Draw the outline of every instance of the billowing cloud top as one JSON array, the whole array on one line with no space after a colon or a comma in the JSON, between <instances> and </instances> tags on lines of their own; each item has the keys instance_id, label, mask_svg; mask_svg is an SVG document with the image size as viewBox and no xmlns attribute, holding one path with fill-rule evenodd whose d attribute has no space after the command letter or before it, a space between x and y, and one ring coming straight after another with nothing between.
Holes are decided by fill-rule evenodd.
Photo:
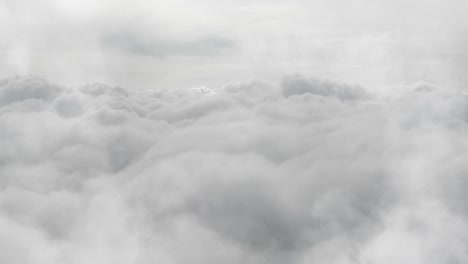
<instances>
[{"instance_id":1,"label":"billowing cloud top","mask_svg":"<svg viewBox=\"0 0 468 264\"><path fill-rule=\"evenodd\" d=\"M8 78L0 81L0 263L126 263L367 263L384 264L463 263L467 261L466 247L468 240L468 207L466 202L468 143L466 139L468 97L465 93L424 84L406 87L406 92L397 97L382 99L355 85L294 75L285 78L277 85L258 81L230 83L214 90L204 87L176 90L153 90L137 92L120 87L99 83L76 87L59 85L39 77L29 76Z\"/></svg>"}]
</instances>

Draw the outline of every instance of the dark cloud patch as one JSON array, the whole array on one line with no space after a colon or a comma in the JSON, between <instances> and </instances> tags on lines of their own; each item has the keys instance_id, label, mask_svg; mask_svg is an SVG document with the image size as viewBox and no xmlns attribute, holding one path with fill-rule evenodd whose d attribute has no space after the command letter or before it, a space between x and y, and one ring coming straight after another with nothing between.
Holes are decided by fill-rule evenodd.
<instances>
[{"instance_id":1,"label":"dark cloud patch","mask_svg":"<svg viewBox=\"0 0 468 264\"><path fill-rule=\"evenodd\" d=\"M62 91L61 87L55 84L50 83L44 79L40 77L32 76L22 77L24 76L18 76L9 78L0 81L0 106L11 104L28 100L44 100L48 101L56 97Z\"/></svg>"},{"instance_id":2,"label":"dark cloud patch","mask_svg":"<svg viewBox=\"0 0 468 264\"><path fill-rule=\"evenodd\" d=\"M287 97L294 95L300 95L309 93L323 96L334 97L344 100L348 100L367 99L370 97L370 94L360 87L356 85L350 85L342 83L337 82L318 79L315 78L311 79L306 78L300 75L293 75L282 78L281 86L283 95Z\"/></svg>"},{"instance_id":3,"label":"dark cloud patch","mask_svg":"<svg viewBox=\"0 0 468 264\"><path fill-rule=\"evenodd\" d=\"M147 56L161 57L160 58L172 56L213 56L231 49L236 45L230 40L219 37L203 37L193 40L182 40L160 39L154 36L150 36L132 33L117 33L108 36L103 39L103 43L108 46L125 52Z\"/></svg>"},{"instance_id":4,"label":"dark cloud patch","mask_svg":"<svg viewBox=\"0 0 468 264\"><path fill-rule=\"evenodd\" d=\"M253 184L245 183L243 184L233 184L229 186L218 184L204 191L205 193L201 198L195 197L196 201L194 207L195 212L206 225L220 233L222 236L234 241L240 245L256 251L263 251L268 250L282 252L292 251L304 244L305 237L302 233L306 221L295 215L282 206L280 202Z\"/></svg>"}]
</instances>

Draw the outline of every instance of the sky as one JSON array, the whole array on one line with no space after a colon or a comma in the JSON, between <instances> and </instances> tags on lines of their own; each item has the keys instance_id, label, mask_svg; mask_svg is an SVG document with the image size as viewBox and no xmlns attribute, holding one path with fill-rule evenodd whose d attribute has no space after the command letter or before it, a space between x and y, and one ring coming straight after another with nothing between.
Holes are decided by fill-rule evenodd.
<instances>
[{"instance_id":1,"label":"sky","mask_svg":"<svg viewBox=\"0 0 468 264\"><path fill-rule=\"evenodd\" d=\"M293 0L289 1L167 0L150 1L140 0L102 0L98 1L50 0L37 1L19 0L1 0L0 5L1 32L0 49L3 58L0 67L2 77L20 74L37 74L60 82L81 84L98 81L139 89L168 88L172 89L199 86L217 88L228 82L255 80L278 82L282 76L296 73L353 82L377 91L385 91L396 85L427 81L459 86L466 82L467 56L466 51L468 23L465 13L468 3L463 0L404 0L388 1L360 0Z\"/></svg>"},{"instance_id":2,"label":"sky","mask_svg":"<svg viewBox=\"0 0 468 264\"><path fill-rule=\"evenodd\" d=\"M403 0L386 1L354 0L227 1L201 0L144 1L110 0L54 1L0 0L0 263L31 264L216 264L324 264L455 264L468 262L468 136L468 93L464 74L468 57L464 49L468 40L467 1Z\"/></svg>"}]
</instances>

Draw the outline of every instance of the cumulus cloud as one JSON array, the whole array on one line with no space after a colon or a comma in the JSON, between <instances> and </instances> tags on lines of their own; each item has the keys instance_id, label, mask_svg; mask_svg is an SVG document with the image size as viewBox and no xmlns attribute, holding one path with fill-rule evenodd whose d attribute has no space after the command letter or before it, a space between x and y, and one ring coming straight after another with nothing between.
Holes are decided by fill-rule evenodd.
<instances>
[{"instance_id":1,"label":"cumulus cloud","mask_svg":"<svg viewBox=\"0 0 468 264\"><path fill-rule=\"evenodd\" d=\"M97 83L81 86L60 85L36 76L13 77L0 81L0 246L0 263L326 263L462 263L468 260L465 248L468 238L466 195L466 130L468 98L465 92L424 84L406 87L406 91L397 97L380 99L359 86L294 75L285 77L278 85L257 81L228 83L218 89L198 88L175 90L152 90L137 92L117 86Z\"/></svg>"},{"instance_id":2,"label":"cumulus cloud","mask_svg":"<svg viewBox=\"0 0 468 264\"><path fill-rule=\"evenodd\" d=\"M2 88L0 96L0 102L2 106L24 101L35 99L41 101L48 101L52 99L60 93L60 87L49 83L45 80L41 78L25 78L16 77L8 79L4 79L0 84Z\"/></svg>"},{"instance_id":3,"label":"cumulus cloud","mask_svg":"<svg viewBox=\"0 0 468 264\"><path fill-rule=\"evenodd\" d=\"M335 82L317 79L306 79L300 75L286 76L281 83L283 95L286 96L299 95L307 93L320 95L325 96L336 97L340 99L345 100L365 99L370 96L361 87L357 86L353 86Z\"/></svg>"}]
</instances>

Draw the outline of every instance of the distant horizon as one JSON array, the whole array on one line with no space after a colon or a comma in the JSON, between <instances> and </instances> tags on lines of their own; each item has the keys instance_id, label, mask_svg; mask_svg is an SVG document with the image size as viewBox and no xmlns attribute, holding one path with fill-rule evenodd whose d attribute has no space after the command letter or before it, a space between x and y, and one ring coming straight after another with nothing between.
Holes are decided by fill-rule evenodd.
<instances>
[{"instance_id":1,"label":"distant horizon","mask_svg":"<svg viewBox=\"0 0 468 264\"><path fill-rule=\"evenodd\" d=\"M466 50L468 20L465 14L468 2L458 0L436 0L384 1L358 0L350 2L342 0L244 1L185 0L171 1L86 0L78 2L71 0L21 1L3 0L0 4L0 28L4 36L0 42L0 53L5 59L0 62L0 78L18 74L35 74L64 83L78 83L84 80L108 82L141 89L153 86L176 88L191 86L216 86L235 81L260 80L272 82L285 75L297 74L341 80L379 90L389 86L421 82L432 82L462 87L468 81L464 73L468 68L468 54Z\"/></svg>"}]
</instances>

